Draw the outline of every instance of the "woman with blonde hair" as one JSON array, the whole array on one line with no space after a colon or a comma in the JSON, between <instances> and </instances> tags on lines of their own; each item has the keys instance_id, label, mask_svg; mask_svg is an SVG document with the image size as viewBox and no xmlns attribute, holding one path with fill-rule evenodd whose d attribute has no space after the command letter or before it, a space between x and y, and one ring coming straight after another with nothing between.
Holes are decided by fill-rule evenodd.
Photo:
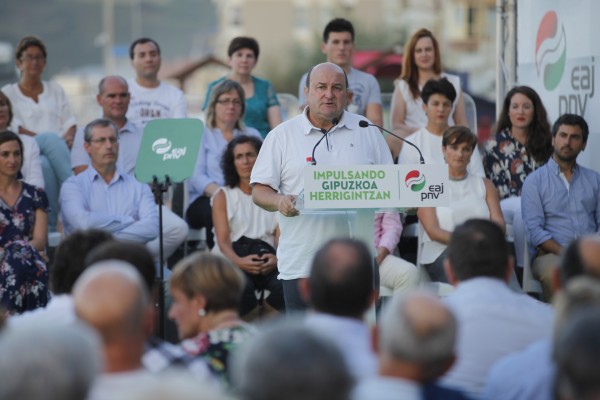
<instances>
[{"instance_id":1,"label":"woman with blonde hair","mask_svg":"<svg viewBox=\"0 0 600 400\"><path fill-rule=\"evenodd\" d=\"M228 368L229 353L254 333L254 329L239 318L240 303L245 285L245 278L241 270L223 257L208 253L195 253L180 261L174 268L169 280L169 289L173 299L169 312L169 318L175 321L182 347L187 353L205 360L211 370L226 387L229 383Z\"/></svg>"}]
</instances>

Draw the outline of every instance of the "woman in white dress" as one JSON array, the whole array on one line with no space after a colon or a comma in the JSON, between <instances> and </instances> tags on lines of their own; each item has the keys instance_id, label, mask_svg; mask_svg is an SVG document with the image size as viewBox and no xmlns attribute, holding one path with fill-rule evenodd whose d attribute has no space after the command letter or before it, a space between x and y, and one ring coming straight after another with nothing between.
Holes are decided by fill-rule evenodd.
<instances>
[{"instance_id":1,"label":"woman in white dress","mask_svg":"<svg viewBox=\"0 0 600 400\"><path fill-rule=\"evenodd\" d=\"M246 286L242 299L240 314L243 316L264 305L281 312L285 310L282 285L278 279L277 260L275 253L279 233L277 213L266 211L252 202L250 182L251 172L262 143L260 138L242 135L235 138L228 144L221 162L225 183L212 197L212 216L216 240L214 251L222 254L243 271L246 276ZM256 299L255 290L263 291L268 290L270 294L263 305Z\"/></svg>"},{"instance_id":2,"label":"woman in white dress","mask_svg":"<svg viewBox=\"0 0 600 400\"><path fill-rule=\"evenodd\" d=\"M499 224L504 231L505 223L499 203L498 193L492 182L488 179L469 173L467 169L470 159L477 142L477 138L467 127L455 126L447 129L444 133L442 141L442 149L449 171L449 183L445 189L449 191L450 197L450 203L448 207L425 207L419 208L417 215L425 231L422 242L422 253L420 262L425 268L433 281L448 282L443 269L443 261L445 257L445 251L455 227L472 218L480 218L489 219Z\"/></svg>"}]
</instances>

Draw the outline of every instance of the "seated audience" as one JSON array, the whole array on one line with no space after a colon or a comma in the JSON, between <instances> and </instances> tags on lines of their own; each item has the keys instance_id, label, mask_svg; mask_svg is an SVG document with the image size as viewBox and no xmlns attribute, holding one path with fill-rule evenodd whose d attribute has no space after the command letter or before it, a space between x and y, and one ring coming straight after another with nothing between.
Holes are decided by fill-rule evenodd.
<instances>
[{"instance_id":1,"label":"seated audience","mask_svg":"<svg viewBox=\"0 0 600 400\"><path fill-rule=\"evenodd\" d=\"M228 144L221 161L225 185L214 194L212 200L212 216L217 243L212 251L222 254L243 271L246 278L246 286L243 293L240 313L242 317L261 306L254 292L267 290L271 293L265 301L270 310L281 312L285 311L282 283L278 280L276 249L278 237L278 223L277 214L269 212L254 204L251 194L250 175L262 143L259 138L241 135L235 138Z\"/></svg>"},{"instance_id":2,"label":"seated audience","mask_svg":"<svg viewBox=\"0 0 600 400\"><path fill-rule=\"evenodd\" d=\"M488 376L483 394L483 399L512 400L525 400L533 398L541 400L553 400L553 378L556 373L556 366L552 356L552 338L547 338L535 342L522 351L511 354L498 361L493 367ZM597 280L600 279L600 238L596 235L589 235L577 239L570 243L562 254L559 268L555 271L553 282L557 297L555 301L556 317L554 325L554 336L580 307L593 303L600 303L600 287ZM581 275L589 277L588 282L575 282ZM510 386L505 384L511 382Z\"/></svg>"},{"instance_id":3,"label":"seated audience","mask_svg":"<svg viewBox=\"0 0 600 400\"><path fill-rule=\"evenodd\" d=\"M246 125L259 131L262 138L266 137L267 133L282 122L280 105L274 88L269 81L251 75L256 65L259 54L259 44L254 38L246 37L237 37L231 40L228 49L228 60L231 70L227 75L209 84L203 110L210 109L213 90L225 80L231 80L237 82L244 92L240 96L241 101L244 105L243 109L247 112L242 112L242 117Z\"/></svg>"},{"instance_id":4,"label":"seated audience","mask_svg":"<svg viewBox=\"0 0 600 400\"><path fill-rule=\"evenodd\" d=\"M10 314L18 314L46 305L49 297L48 290L48 271L44 258L48 225L48 200L43 190L19 180L19 173L23 163L23 146L19 136L10 131L0 132L0 275L0 306L4 307Z\"/></svg>"},{"instance_id":5,"label":"seated audience","mask_svg":"<svg viewBox=\"0 0 600 400\"><path fill-rule=\"evenodd\" d=\"M59 193L61 186L71 174L69 153L73 140L76 128L76 121L70 109L64 90L59 84L41 80L46 64L47 52L45 44L38 38L33 36L26 36L20 40L15 53L16 64L20 72L20 82L5 85L1 90L11 101L13 108L12 130L20 134L28 135L35 138L41 152L41 157L44 186L50 203L49 224L50 231L56 230L59 207Z\"/></svg>"},{"instance_id":6,"label":"seated audience","mask_svg":"<svg viewBox=\"0 0 600 400\"><path fill-rule=\"evenodd\" d=\"M229 353L254 333L254 329L239 318L240 303L245 284L242 272L225 258L211 254L196 253L180 261L174 268L169 281L169 287L173 300L168 316L175 321L183 349L190 354L206 361L210 369L226 388L230 385L228 366Z\"/></svg>"},{"instance_id":7,"label":"seated audience","mask_svg":"<svg viewBox=\"0 0 600 400\"><path fill-rule=\"evenodd\" d=\"M487 375L492 365L502 357L512 352L521 350L537 340L548 337L551 333L553 313L549 306L521 293L511 290L507 284L511 276L514 262L509 253L509 249L502 230L497 224L488 220L472 219L454 229L448 248L448 256L444 263L449 282L457 287L446 299L447 306L452 310L458 321L457 362L440 381L444 386L460 388L476 398L480 395Z\"/></svg>"},{"instance_id":8,"label":"seated audience","mask_svg":"<svg viewBox=\"0 0 600 400\"><path fill-rule=\"evenodd\" d=\"M306 325L312 330L332 340L342 353L351 373L357 380L373 376L377 373L376 357L371 347L369 329L364 320L365 314L376 300L377 292L374 288L373 269L373 259L370 251L364 243L351 239L333 239L321 247L316 253L313 260L309 278L300 280L299 289L310 310L306 316Z\"/></svg>"},{"instance_id":9,"label":"seated audience","mask_svg":"<svg viewBox=\"0 0 600 400\"><path fill-rule=\"evenodd\" d=\"M232 377L240 400L348 400L354 381L338 348L322 336L317 334L305 326L292 322L288 319L264 330L246 342L234 356Z\"/></svg>"},{"instance_id":10,"label":"seated audience","mask_svg":"<svg viewBox=\"0 0 600 400\"><path fill-rule=\"evenodd\" d=\"M459 392L438 386L435 381L447 371L455 362L455 343L457 335L457 322L452 313L435 297L428 293L412 292L414 293L395 296L387 306L381 319L373 334L373 342L378 355L378 375L360 382L353 395L353 400L432 399L468 399Z\"/></svg>"},{"instance_id":11,"label":"seated audience","mask_svg":"<svg viewBox=\"0 0 600 400\"><path fill-rule=\"evenodd\" d=\"M0 374L2 381L0 388L0 399L47 400L87 400L89 391L102 367L101 345L98 335L85 324L77 322L69 325L48 323L41 326L35 322L8 327L0 337Z\"/></svg>"},{"instance_id":12,"label":"seated audience","mask_svg":"<svg viewBox=\"0 0 600 400\"><path fill-rule=\"evenodd\" d=\"M497 134L486 143L483 163L486 175L499 191L500 205L507 223L512 225L516 255L517 266L523 267L525 235L523 221L521 217L521 194L523 183L528 175L545 163L552 154L552 138L546 110L538 94L528 86L517 86L510 90L506 95L497 125Z\"/></svg>"},{"instance_id":13,"label":"seated audience","mask_svg":"<svg viewBox=\"0 0 600 400\"><path fill-rule=\"evenodd\" d=\"M227 144L233 139L241 135L254 136L260 138L258 131L253 128L246 127L242 121L246 108L244 101L244 91L239 83L231 80L225 80L213 89L208 100L208 108L206 116L206 126L202 137L200 149L194 174L188 180L190 204L186 212L186 217L190 226L195 229L206 228L207 244L211 249L214 245L212 218L210 200L219 187L224 186L224 178L220 163Z\"/></svg>"},{"instance_id":14,"label":"seated audience","mask_svg":"<svg viewBox=\"0 0 600 400\"><path fill-rule=\"evenodd\" d=\"M143 134L143 130L126 117L131 97L126 80L119 76L108 76L100 80L98 87L97 101L102 110L102 118L113 122L118 127L118 134L119 148L117 162L117 167L122 173L134 176L136 164ZM172 255L188 236L188 227L186 222L163 204L162 208L163 228L163 250L165 259ZM71 154L71 159L73 170L76 175L86 170L91 160L85 148L85 133L83 129L79 129L76 134ZM146 244L153 254L158 255L160 251L159 237L157 237Z\"/></svg>"},{"instance_id":15,"label":"seated audience","mask_svg":"<svg viewBox=\"0 0 600 400\"><path fill-rule=\"evenodd\" d=\"M420 261L424 266L433 281L448 282L443 266L451 236L455 227L472 218L482 218L489 219L505 229L503 216L499 204L498 194L492 182L469 171L468 166L477 143L476 137L467 127L455 126L446 130L443 135L441 150L449 171L449 182L445 188L450 194L450 203L448 207L422 207L418 209L417 214L425 232L422 239L422 253Z\"/></svg>"},{"instance_id":16,"label":"seated audience","mask_svg":"<svg viewBox=\"0 0 600 400\"><path fill-rule=\"evenodd\" d=\"M141 276L146 287L151 296L152 304L157 304L159 286L155 274L154 260L146 246L138 243L110 240L98 246L91 251L85 261L87 266L103 261L114 260L124 261L134 267ZM161 339L154 335L150 335L146 341L142 358L142 364L145 369L153 373L159 373L174 368L183 368L189 372L198 379L205 381L211 376L206 364L201 360L190 356L179 347ZM153 317L164 318L167 316L160 314L160 310L155 309L156 313Z\"/></svg>"},{"instance_id":17,"label":"seated audience","mask_svg":"<svg viewBox=\"0 0 600 400\"><path fill-rule=\"evenodd\" d=\"M532 271L535 277L541 281L542 285L544 300L549 301L552 296L552 279L553 271L558 264L561 251L571 241L582 235L596 233L600 230L600 173L577 164L578 154L585 149L589 133L588 125L582 117L572 114L563 114L554 124L552 130L554 151L547 163L529 175L524 182L522 192L522 216L525 223L527 238L532 258Z\"/></svg>"}]
</instances>

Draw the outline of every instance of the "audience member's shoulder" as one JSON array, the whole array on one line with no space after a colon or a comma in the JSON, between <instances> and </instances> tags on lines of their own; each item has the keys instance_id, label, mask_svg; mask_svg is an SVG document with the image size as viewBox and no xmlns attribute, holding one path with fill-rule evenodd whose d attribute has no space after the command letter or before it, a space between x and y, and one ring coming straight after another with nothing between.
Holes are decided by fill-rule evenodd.
<instances>
[{"instance_id":1,"label":"audience member's shoulder","mask_svg":"<svg viewBox=\"0 0 600 400\"><path fill-rule=\"evenodd\" d=\"M176 94L183 94L182 90L170 84L163 81L160 81L160 87L162 90L170 92Z\"/></svg>"}]
</instances>

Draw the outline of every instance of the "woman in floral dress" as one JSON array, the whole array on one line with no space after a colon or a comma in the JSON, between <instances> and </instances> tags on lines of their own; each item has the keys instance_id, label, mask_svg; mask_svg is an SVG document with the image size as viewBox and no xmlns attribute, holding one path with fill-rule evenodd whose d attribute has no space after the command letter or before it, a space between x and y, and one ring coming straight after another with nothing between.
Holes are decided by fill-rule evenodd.
<instances>
[{"instance_id":1,"label":"woman in floral dress","mask_svg":"<svg viewBox=\"0 0 600 400\"><path fill-rule=\"evenodd\" d=\"M553 152L550 126L546 110L539 96L532 88L525 86L517 86L510 90L506 95L498 122L496 135L486 143L483 163L486 175L494 184L498 190L501 201L501 207L507 223L513 225L514 237L518 265L523 266L521 243L524 244L524 225L522 224L520 196L523 183L528 175L546 162Z\"/></svg>"},{"instance_id":2,"label":"woman in floral dress","mask_svg":"<svg viewBox=\"0 0 600 400\"><path fill-rule=\"evenodd\" d=\"M20 170L23 164L23 146L19 136L11 131L0 132L0 298L0 305L11 314L20 313L46 305L48 298L48 273L46 265L40 253L44 252L46 244L48 217L48 202L44 191L20 180Z\"/></svg>"}]
</instances>

